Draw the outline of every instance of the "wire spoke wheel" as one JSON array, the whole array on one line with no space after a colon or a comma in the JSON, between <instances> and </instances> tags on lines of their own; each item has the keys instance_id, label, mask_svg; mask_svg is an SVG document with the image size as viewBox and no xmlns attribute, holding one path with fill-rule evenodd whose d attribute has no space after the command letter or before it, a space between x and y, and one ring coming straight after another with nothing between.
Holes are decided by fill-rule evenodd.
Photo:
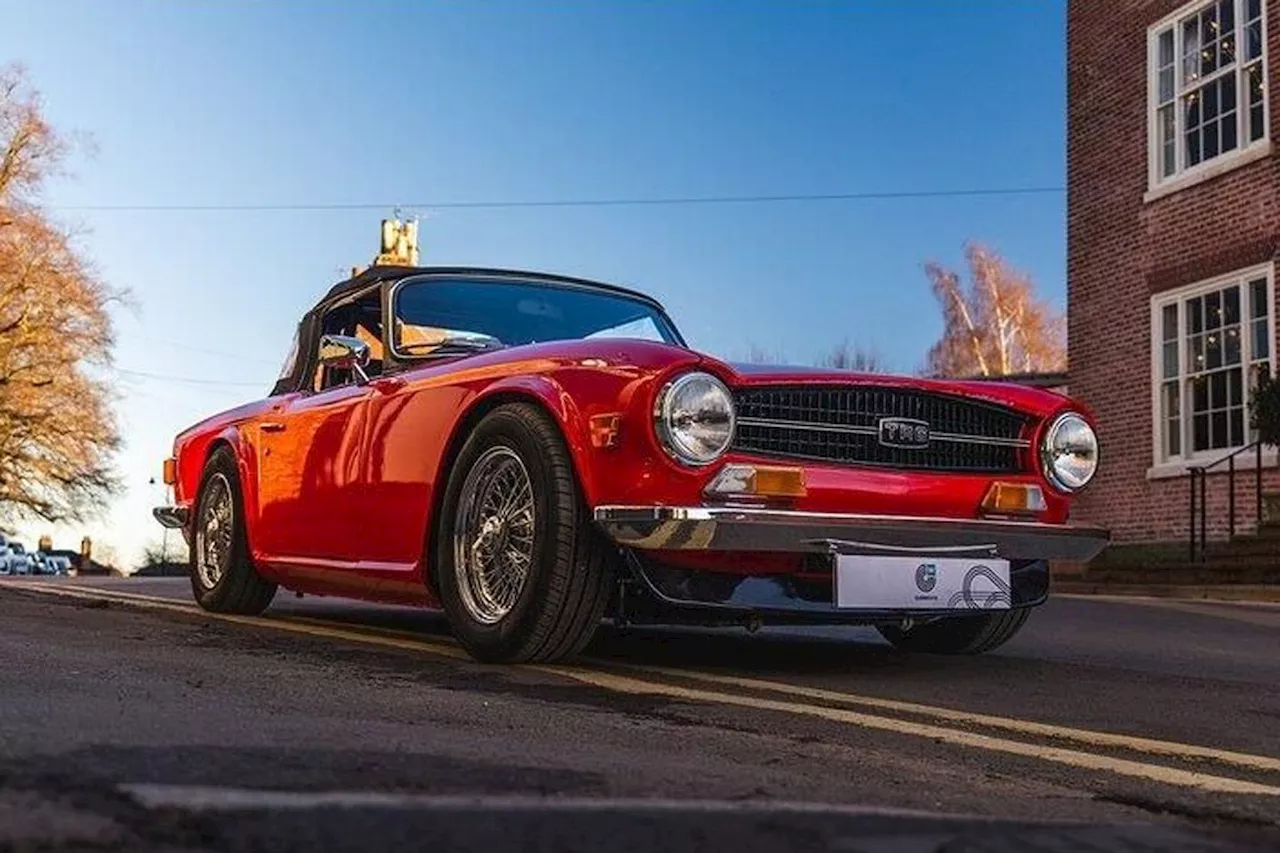
<instances>
[{"instance_id":1,"label":"wire spoke wheel","mask_svg":"<svg viewBox=\"0 0 1280 853\"><path fill-rule=\"evenodd\" d=\"M200 514L196 528L196 539L194 553L197 574L202 585L207 589L213 589L223 577L232 558L234 527L234 503L231 485L221 472L215 474L208 480L200 507Z\"/></svg>"},{"instance_id":2,"label":"wire spoke wheel","mask_svg":"<svg viewBox=\"0 0 1280 853\"><path fill-rule=\"evenodd\" d=\"M514 609L524 589L533 562L536 516L532 483L524 462L514 450L503 444L489 449L475 461L463 484L458 503L453 537L454 561L461 601L469 616L482 625L497 624Z\"/></svg>"}]
</instances>

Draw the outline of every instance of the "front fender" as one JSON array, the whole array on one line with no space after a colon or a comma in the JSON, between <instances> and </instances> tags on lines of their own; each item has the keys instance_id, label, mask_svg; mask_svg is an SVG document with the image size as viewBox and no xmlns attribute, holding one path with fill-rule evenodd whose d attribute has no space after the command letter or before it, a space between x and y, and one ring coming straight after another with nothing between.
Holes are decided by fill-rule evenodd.
<instances>
[{"instance_id":1,"label":"front fender","mask_svg":"<svg viewBox=\"0 0 1280 853\"><path fill-rule=\"evenodd\" d=\"M484 414L505 403L523 401L534 402L554 419L566 444L588 506L594 506L596 487L594 469L590 457L591 447L587 419L582 406L575 398L557 379L547 375L520 375L506 377L491 384L471 400L459 418L457 431L449 443L455 453L465 439L464 432L479 421Z\"/></svg>"}]
</instances>

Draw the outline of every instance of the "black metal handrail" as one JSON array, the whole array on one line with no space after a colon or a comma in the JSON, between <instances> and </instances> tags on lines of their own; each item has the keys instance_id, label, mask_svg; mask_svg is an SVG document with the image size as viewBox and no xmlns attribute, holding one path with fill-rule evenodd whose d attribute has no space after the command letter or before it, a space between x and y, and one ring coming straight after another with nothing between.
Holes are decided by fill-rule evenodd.
<instances>
[{"instance_id":1,"label":"black metal handrail","mask_svg":"<svg viewBox=\"0 0 1280 853\"><path fill-rule=\"evenodd\" d=\"M1235 463L1236 456L1253 449L1256 453L1254 472L1256 523L1260 527L1262 523L1262 441L1256 440L1214 461L1201 465L1188 466L1190 489L1189 535L1190 560L1203 562L1205 558L1205 548L1207 540L1207 509L1206 486L1208 471L1227 463L1228 515L1228 531L1230 537L1234 537L1236 528ZM1200 530L1197 538L1197 524Z\"/></svg>"}]
</instances>

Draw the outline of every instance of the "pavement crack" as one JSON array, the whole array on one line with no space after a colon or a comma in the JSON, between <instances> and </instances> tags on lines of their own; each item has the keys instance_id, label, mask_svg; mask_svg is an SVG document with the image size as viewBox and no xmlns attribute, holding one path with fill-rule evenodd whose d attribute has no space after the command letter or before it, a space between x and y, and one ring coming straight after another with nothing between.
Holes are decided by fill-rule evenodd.
<instances>
[{"instance_id":1,"label":"pavement crack","mask_svg":"<svg viewBox=\"0 0 1280 853\"><path fill-rule=\"evenodd\" d=\"M1280 826L1279 821L1208 806L1195 805L1134 794L1109 792L1096 794L1092 799L1097 802L1133 808L1158 816L1183 818L1201 823L1231 824L1243 827L1274 829Z\"/></svg>"}]
</instances>

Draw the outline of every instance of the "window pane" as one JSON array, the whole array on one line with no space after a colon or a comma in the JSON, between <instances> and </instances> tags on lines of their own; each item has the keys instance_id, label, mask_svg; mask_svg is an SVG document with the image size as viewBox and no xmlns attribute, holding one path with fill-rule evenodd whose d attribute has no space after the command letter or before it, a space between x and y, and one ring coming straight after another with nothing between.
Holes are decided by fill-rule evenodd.
<instances>
[{"instance_id":1,"label":"window pane","mask_svg":"<svg viewBox=\"0 0 1280 853\"><path fill-rule=\"evenodd\" d=\"M1191 380L1192 400L1192 412L1196 413L1205 411L1209 408L1208 403L1208 382L1205 377L1201 376Z\"/></svg>"},{"instance_id":2,"label":"window pane","mask_svg":"<svg viewBox=\"0 0 1280 853\"><path fill-rule=\"evenodd\" d=\"M1209 377L1209 400L1211 409L1221 409L1227 406L1227 371L1220 371L1213 374Z\"/></svg>"},{"instance_id":3,"label":"window pane","mask_svg":"<svg viewBox=\"0 0 1280 853\"><path fill-rule=\"evenodd\" d=\"M1200 48L1198 19L1194 16L1183 22L1183 77L1184 83L1191 82L1199 78L1199 54Z\"/></svg>"},{"instance_id":4,"label":"window pane","mask_svg":"<svg viewBox=\"0 0 1280 853\"><path fill-rule=\"evenodd\" d=\"M1186 369L1188 373L1197 373L1206 370L1205 355L1205 344L1204 335L1196 335L1189 339L1188 344L1188 365Z\"/></svg>"},{"instance_id":5,"label":"window pane","mask_svg":"<svg viewBox=\"0 0 1280 853\"><path fill-rule=\"evenodd\" d=\"M1269 357L1270 344L1266 317L1252 322L1253 336L1251 343L1252 350L1251 355L1252 359L1257 360Z\"/></svg>"},{"instance_id":6,"label":"window pane","mask_svg":"<svg viewBox=\"0 0 1280 853\"><path fill-rule=\"evenodd\" d=\"M1192 130L1187 133L1186 138L1187 151L1186 155L1187 165L1192 166L1196 165L1202 161L1200 138L1199 130Z\"/></svg>"},{"instance_id":7,"label":"window pane","mask_svg":"<svg viewBox=\"0 0 1280 853\"><path fill-rule=\"evenodd\" d=\"M1176 169L1176 138L1174 104L1169 104L1160 109L1158 117L1161 149L1161 174L1165 177L1172 175Z\"/></svg>"},{"instance_id":8,"label":"window pane","mask_svg":"<svg viewBox=\"0 0 1280 853\"><path fill-rule=\"evenodd\" d=\"M1265 317L1267 313L1267 308L1266 279L1258 279L1249 283L1250 298L1251 306L1251 316L1255 318L1261 317Z\"/></svg>"},{"instance_id":9,"label":"window pane","mask_svg":"<svg viewBox=\"0 0 1280 853\"><path fill-rule=\"evenodd\" d=\"M1179 400L1179 387L1177 381L1164 383L1161 398L1161 413L1165 431L1163 443L1167 456L1175 456L1181 453L1181 424Z\"/></svg>"},{"instance_id":10,"label":"window pane","mask_svg":"<svg viewBox=\"0 0 1280 853\"><path fill-rule=\"evenodd\" d=\"M1218 126L1217 121L1204 126L1202 148L1203 159L1207 160L1216 157L1220 152L1219 141Z\"/></svg>"},{"instance_id":11,"label":"window pane","mask_svg":"<svg viewBox=\"0 0 1280 853\"><path fill-rule=\"evenodd\" d=\"M1211 370L1221 367L1223 363L1223 349L1221 333L1216 331L1206 335L1205 340L1205 368Z\"/></svg>"},{"instance_id":12,"label":"window pane","mask_svg":"<svg viewBox=\"0 0 1280 853\"><path fill-rule=\"evenodd\" d=\"M1165 457L1178 456L1183 450L1183 438L1181 434L1183 422L1179 405L1178 382L1166 382L1161 390L1160 399L1160 422L1165 425L1164 441L1161 442L1165 449Z\"/></svg>"},{"instance_id":13,"label":"window pane","mask_svg":"<svg viewBox=\"0 0 1280 853\"><path fill-rule=\"evenodd\" d=\"M1220 88L1217 82L1205 86L1201 91L1203 98L1202 117L1205 122L1209 122L1218 117L1220 104L1219 99Z\"/></svg>"},{"instance_id":14,"label":"window pane","mask_svg":"<svg viewBox=\"0 0 1280 853\"><path fill-rule=\"evenodd\" d=\"M1162 341L1175 341L1177 337L1177 304L1171 304L1163 307L1162 312Z\"/></svg>"},{"instance_id":15,"label":"window pane","mask_svg":"<svg viewBox=\"0 0 1280 853\"><path fill-rule=\"evenodd\" d=\"M1202 76L1210 74L1217 68L1217 55L1216 40L1218 33L1218 28L1216 8L1211 7L1203 12L1201 16L1201 38L1203 45L1200 54L1200 68Z\"/></svg>"},{"instance_id":16,"label":"window pane","mask_svg":"<svg viewBox=\"0 0 1280 853\"><path fill-rule=\"evenodd\" d=\"M1249 141L1255 141L1264 137L1265 119L1263 108L1263 72L1261 63L1256 63L1248 69L1248 86L1250 110L1249 133Z\"/></svg>"},{"instance_id":17,"label":"window pane","mask_svg":"<svg viewBox=\"0 0 1280 853\"><path fill-rule=\"evenodd\" d=\"M1261 63L1256 63L1248 67L1249 99L1249 103L1254 104L1261 103L1263 99L1263 89L1264 79Z\"/></svg>"},{"instance_id":18,"label":"window pane","mask_svg":"<svg viewBox=\"0 0 1280 853\"><path fill-rule=\"evenodd\" d=\"M1240 290L1239 286L1233 286L1223 291L1224 323L1228 325L1238 323L1240 319Z\"/></svg>"},{"instance_id":19,"label":"window pane","mask_svg":"<svg viewBox=\"0 0 1280 853\"><path fill-rule=\"evenodd\" d=\"M1185 109L1185 118L1184 125L1189 131L1195 128L1201 123L1201 98L1198 90L1188 94L1184 99Z\"/></svg>"},{"instance_id":20,"label":"window pane","mask_svg":"<svg viewBox=\"0 0 1280 853\"><path fill-rule=\"evenodd\" d=\"M1201 332L1204 328L1203 321L1203 307L1201 298L1194 298L1187 301L1188 311L1188 332L1193 334Z\"/></svg>"},{"instance_id":21,"label":"window pane","mask_svg":"<svg viewBox=\"0 0 1280 853\"><path fill-rule=\"evenodd\" d=\"M1228 365L1239 364L1241 360L1241 351L1240 328L1238 326L1229 328L1224 331L1224 363Z\"/></svg>"},{"instance_id":22,"label":"window pane","mask_svg":"<svg viewBox=\"0 0 1280 853\"><path fill-rule=\"evenodd\" d=\"M1172 100L1174 92L1174 84L1173 69L1170 67L1159 71L1158 78L1158 102L1163 104Z\"/></svg>"},{"instance_id":23,"label":"window pane","mask_svg":"<svg viewBox=\"0 0 1280 853\"><path fill-rule=\"evenodd\" d=\"M1219 328L1222 324L1221 301L1222 294L1219 291L1205 295L1204 299L1205 305L1205 329L1210 330Z\"/></svg>"},{"instance_id":24,"label":"window pane","mask_svg":"<svg viewBox=\"0 0 1280 853\"><path fill-rule=\"evenodd\" d=\"M1193 421L1193 442L1192 446L1193 452L1205 450L1210 448L1209 439L1209 418L1207 414L1195 415Z\"/></svg>"},{"instance_id":25,"label":"window pane","mask_svg":"<svg viewBox=\"0 0 1280 853\"><path fill-rule=\"evenodd\" d=\"M1242 408L1233 408L1229 414L1229 425L1230 431L1229 442L1229 446L1234 447L1238 447L1242 446L1246 443L1244 437L1244 420Z\"/></svg>"},{"instance_id":26,"label":"window pane","mask_svg":"<svg viewBox=\"0 0 1280 853\"><path fill-rule=\"evenodd\" d=\"M1262 43L1261 38L1261 22L1256 22L1249 25L1246 35L1246 48L1245 57L1247 61L1255 59L1261 56Z\"/></svg>"},{"instance_id":27,"label":"window pane","mask_svg":"<svg viewBox=\"0 0 1280 853\"><path fill-rule=\"evenodd\" d=\"M1234 151L1238 146L1238 114L1233 111L1225 114L1220 121L1220 145L1223 152Z\"/></svg>"},{"instance_id":28,"label":"window pane","mask_svg":"<svg viewBox=\"0 0 1280 853\"><path fill-rule=\"evenodd\" d=\"M1172 65L1174 60L1174 34L1171 27L1160 33L1158 40L1158 67L1164 68Z\"/></svg>"},{"instance_id":29,"label":"window pane","mask_svg":"<svg viewBox=\"0 0 1280 853\"><path fill-rule=\"evenodd\" d=\"M1219 94L1219 100L1221 109L1224 113L1235 109L1237 102L1237 73L1233 71L1220 78L1218 82Z\"/></svg>"},{"instance_id":30,"label":"window pane","mask_svg":"<svg viewBox=\"0 0 1280 853\"><path fill-rule=\"evenodd\" d=\"M1231 34L1235 27L1234 13L1235 7L1235 0L1221 0L1218 4L1218 19L1220 26L1220 38L1225 38Z\"/></svg>"},{"instance_id":31,"label":"window pane","mask_svg":"<svg viewBox=\"0 0 1280 853\"><path fill-rule=\"evenodd\" d=\"M1261 0L1246 0L1246 20L1252 20L1261 16Z\"/></svg>"},{"instance_id":32,"label":"window pane","mask_svg":"<svg viewBox=\"0 0 1280 853\"><path fill-rule=\"evenodd\" d=\"M1179 375L1178 364L1178 346L1176 341L1171 341L1163 344L1163 378L1174 378Z\"/></svg>"},{"instance_id":33,"label":"window pane","mask_svg":"<svg viewBox=\"0 0 1280 853\"><path fill-rule=\"evenodd\" d=\"M1242 383L1242 370L1233 370L1228 373L1228 397L1229 405L1236 406L1243 404Z\"/></svg>"},{"instance_id":34,"label":"window pane","mask_svg":"<svg viewBox=\"0 0 1280 853\"><path fill-rule=\"evenodd\" d=\"M1210 419L1211 447L1215 449L1222 449L1228 446L1229 437L1227 429L1227 413L1224 411L1211 412Z\"/></svg>"}]
</instances>

